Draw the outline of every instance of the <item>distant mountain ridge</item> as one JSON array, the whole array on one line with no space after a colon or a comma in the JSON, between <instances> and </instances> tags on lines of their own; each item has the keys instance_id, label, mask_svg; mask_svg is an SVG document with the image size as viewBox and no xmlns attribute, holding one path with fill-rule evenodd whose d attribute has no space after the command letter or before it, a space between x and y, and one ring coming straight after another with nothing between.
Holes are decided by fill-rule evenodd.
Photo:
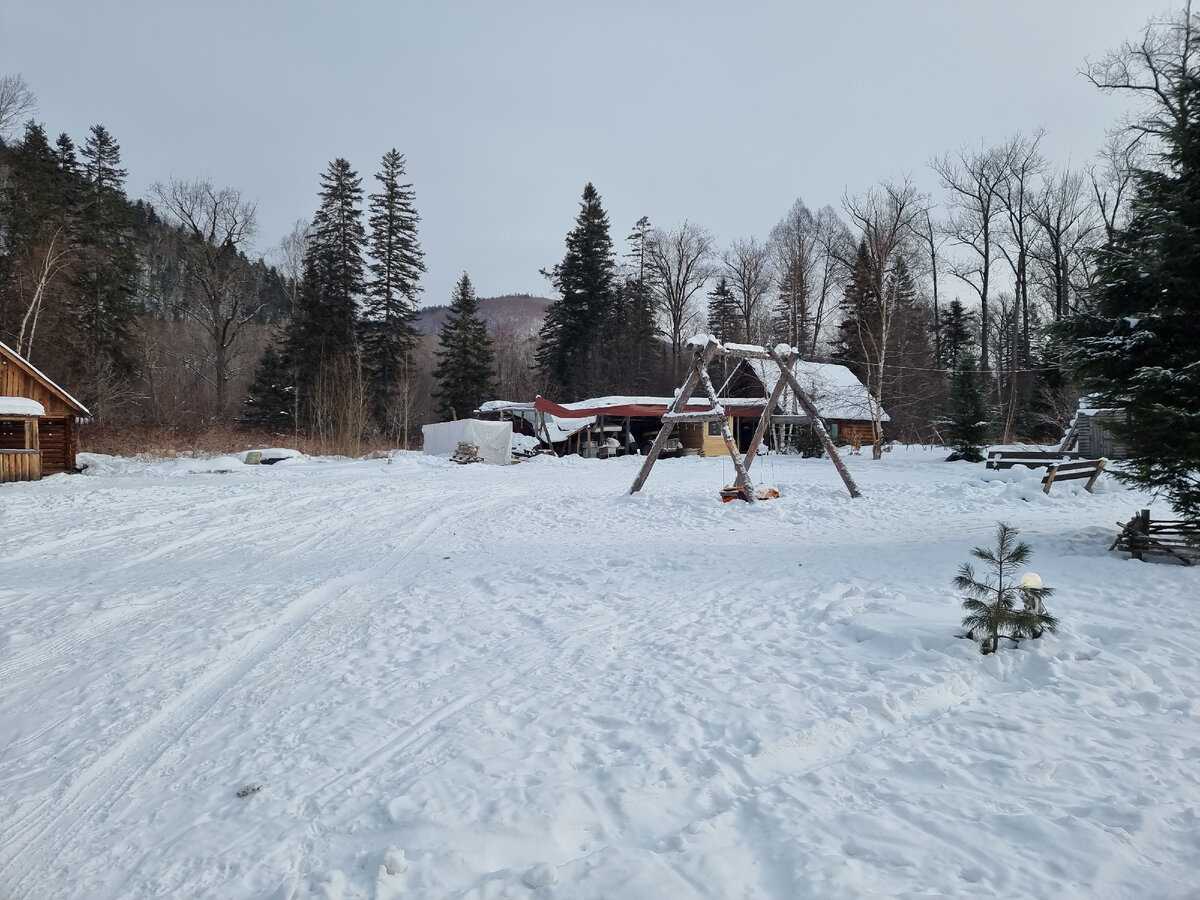
<instances>
[{"instance_id":1,"label":"distant mountain ridge","mask_svg":"<svg viewBox=\"0 0 1200 900\"><path fill-rule=\"evenodd\" d=\"M498 297L480 298L478 302L480 316L488 326L489 332L494 333L498 330L504 330L511 334L536 334L540 329L548 307L552 301L548 298L525 295L506 295ZM449 310L447 305L423 307L418 311L415 327L422 336L437 338Z\"/></svg>"}]
</instances>

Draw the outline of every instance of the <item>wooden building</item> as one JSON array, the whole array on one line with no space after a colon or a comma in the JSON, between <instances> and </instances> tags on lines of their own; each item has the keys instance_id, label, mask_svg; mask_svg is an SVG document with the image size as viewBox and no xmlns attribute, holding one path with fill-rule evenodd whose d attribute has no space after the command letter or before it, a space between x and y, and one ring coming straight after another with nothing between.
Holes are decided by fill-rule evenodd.
<instances>
[{"instance_id":1,"label":"wooden building","mask_svg":"<svg viewBox=\"0 0 1200 900\"><path fill-rule=\"evenodd\" d=\"M1124 444L1115 438L1111 430L1112 422L1122 422L1125 414L1123 409L1096 408L1089 397L1080 399L1078 409L1060 445L1062 451L1077 451L1084 457L1090 459L1104 458L1113 459L1125 459L1129 452Z\"/></svg>"},{"instance_id":2,"label":"wooden building","mask_svg":"<svg viewBox=\"0 0 1200 900\"><path fill-rule=\"evenodd\" d=\"M870 445L874 440L872 406L878 406L866 388L850 369L843 365L799 360L794 364L793 371L798 381L820 414L834 444L851 445ZM755 398L761 402L768 397L778 378L778 366L770 360L747 358L739 361L720 390L720 395L732 398ZM787 436L789 429L807 425L808 418L790 388L786 388L772 417L771 446L783 446L791 443ZM756 425L755 421L741 420L734 433L740 447L748 446L747 431ZM886 423L889 419L887 413L880 409L880 421Z\"/></svg>"},{"instance_id":3,"label":"wooden building","mask_svg":"<svg viewBox=\"0 0 1200 900\"><path fill-rule=\"evenodd\" d=\"M37 480L46 475L77 471L76 458L78 447L76 425L91 416L88 409L11 348L0 341L0 481Z\"/></svg>"}]
</instances>

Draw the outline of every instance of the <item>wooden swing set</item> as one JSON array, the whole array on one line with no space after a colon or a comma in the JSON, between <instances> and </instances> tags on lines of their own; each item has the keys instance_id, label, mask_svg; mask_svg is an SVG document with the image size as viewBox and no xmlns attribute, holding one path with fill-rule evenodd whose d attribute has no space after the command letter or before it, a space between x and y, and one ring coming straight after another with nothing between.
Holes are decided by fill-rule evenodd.
<instances>
[{"instance_id":1,"label":"wooden swing set","mask_svg":"<svg viewBox=\"0 0 1200 900\"><path fill-rule=\"evenodd\" d=\"M687 345L693 352L692 367L669 409L662 417L663 424L630 490L631 494L640 491L676 425L720 422L722 436L737 473L735 483L721 491L723 501L734 498L753 503L757 497L749 482L749 471L785 388L790 386L829 458L836 468L852 498L859 498L861 494L841 459L813 403L799 383L792 370L800 355L797 349L783 345L774 348L755 345L722 344L710 335L697 335ZM709 363L719 355L737 358L771 359L779 366L779 377L764 407L744 460L739 453L724 409L720 403L707 371ZM712 405L710 410L684 412L687 404L698 387L702 387Z\"/></svg>"}]
</instances>

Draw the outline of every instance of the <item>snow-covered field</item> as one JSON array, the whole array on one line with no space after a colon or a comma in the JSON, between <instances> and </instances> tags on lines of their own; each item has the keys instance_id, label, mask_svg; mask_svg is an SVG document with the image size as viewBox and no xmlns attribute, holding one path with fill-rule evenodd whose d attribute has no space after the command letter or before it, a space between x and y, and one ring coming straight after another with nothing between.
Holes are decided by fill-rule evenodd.
<instances>
[{"instance_id":1,"label":"snow-covered field","mask_svg":"<svg viewBox=\"0 0 1200 900\"><path fill-rule=\"evenodd\" d=\"M537 459L513 467L463 466L410 453L387 460L290 460L267 468L223 460L148 463L92 456L88 475L0 486L0 891L4 900L56 898L792 898L933 897L1176 898L1200 896L1200 570L1106 552L1117 526L1150 500L1103 477L1092 496L1067 483L1045 496L1032 474L986 480L982 465L942 463L942 453L899 448L881 461L847 459L866 497L851 502L829 461L766 456L752 470L783 496L754 506L716 501L730 464L700 458L661 461L640 495L627 496L638 460ZM986 657L958 634L962 611L949 582L973 546L990 545L1000 519L1020 529L1062 624L1061 633Z\"/></svg>"}]
</instances>

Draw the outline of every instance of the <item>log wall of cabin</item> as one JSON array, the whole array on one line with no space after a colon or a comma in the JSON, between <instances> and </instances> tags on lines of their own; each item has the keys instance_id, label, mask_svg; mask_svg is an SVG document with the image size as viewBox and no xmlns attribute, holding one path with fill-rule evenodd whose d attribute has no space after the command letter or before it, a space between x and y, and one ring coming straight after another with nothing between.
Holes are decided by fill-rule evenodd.
<instances>
[{"instance_id":1,"label":"log wall of cabin","mask_svg":"<svg viewBox=\"0 0 1200 900\"><path fill-rule=\"evenodd\" d=\"M21 397L33 400L41 404L49 417L73 417L75 413L60 397L24 369L7 359L0 359L0 396Z\"/></svg>"},{"instance_id":2,"label":"log wall of cabin","mask_svg":"<svg viewBox=\"0 0 1200 900\"><path fill-rule=\"evenodd\" d=\"M41 404L48 414L38 419L38 439L42 452L39 474L44 475L76 471L77 435L74 418L76 412L41 381L23 368L7 359L0 358L0 396L21 397L33 400ZM0 435L0 447L19 449L8 445L4 437Z\"/></svg>"}]
</instances>

